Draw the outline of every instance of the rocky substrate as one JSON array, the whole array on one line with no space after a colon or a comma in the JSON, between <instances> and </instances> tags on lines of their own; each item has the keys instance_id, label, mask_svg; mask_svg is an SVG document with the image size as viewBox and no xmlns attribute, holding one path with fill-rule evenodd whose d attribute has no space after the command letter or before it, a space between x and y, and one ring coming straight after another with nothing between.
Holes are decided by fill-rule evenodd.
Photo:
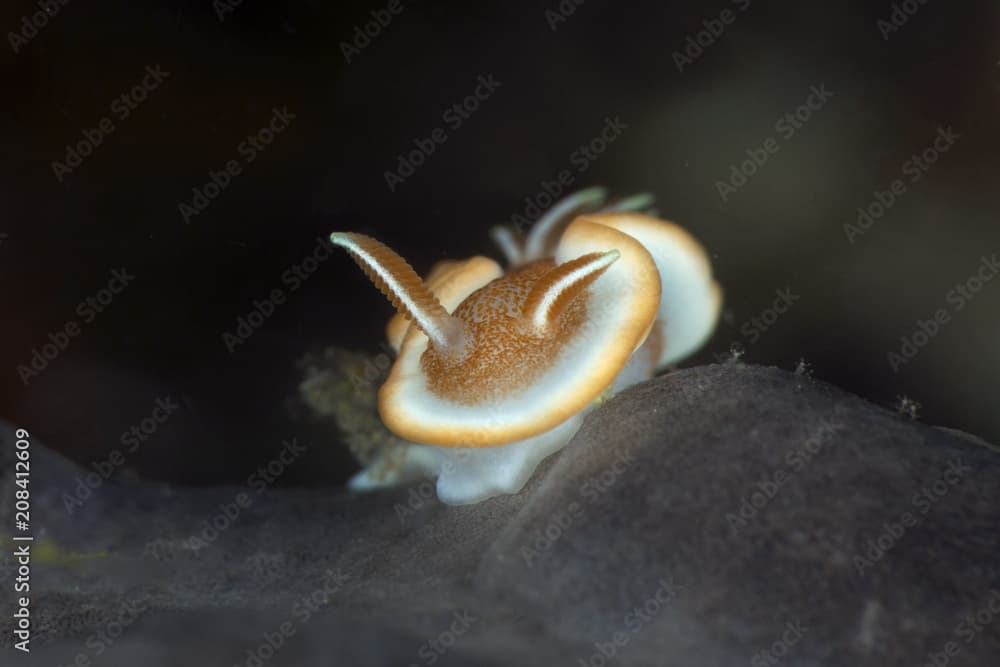
<instances>
[{"instance_id":1,"label":"rocky substrate","mask_svg":"<svg viewBox=\"0 0 1000 667\"><path fill-rule=\"evenodd\" d=\"M69 513L63 498L86 472L36 442L32 447L32 528L36 538L31 576L32 651L28 657L13 649L13 618L3 613L3 664L144 666L317 665L682 665L998 665L1000 653L1000 453L980 440L906 419L802 374L732 363L681 370L634 387L592 413L570 446L547 461L522 493L462 508L438 504L430 482L388 492L355 496L340 488L258 490L249 486L190 489L112 478ZM2 521L13 532L13 432L3 427ZM16 562L5 558L4 580L14 582Z\"/></svg>"}]
</instances>

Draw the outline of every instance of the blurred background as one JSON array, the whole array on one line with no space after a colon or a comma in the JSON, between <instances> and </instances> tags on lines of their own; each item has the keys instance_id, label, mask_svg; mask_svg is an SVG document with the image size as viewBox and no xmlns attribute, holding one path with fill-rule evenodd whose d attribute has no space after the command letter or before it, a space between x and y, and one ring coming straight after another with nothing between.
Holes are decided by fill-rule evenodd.
<instances>
[{"instance_id":1,"label":"blurred background","mask_svg":"<svg viewBox=\"0 0 1000 667\"><path fill-rule=\"evenodd\" d=\"M125 454L124 470L180 483L240 482L295 437L309 448L281 483L336 484L354 465L328 425L309 420L296 400L300 358L334 344L378 354L390 307L343 253L312 263L318 238L343 228L376 235L424 272L435 260L481 254L501 258L487 235L490 225L533 216L564 171L565 192L601 184L617 195L653 192L661 215L687 226L708 248L726 295L724 318L710 344L685 366L727 358L735 345L745 362L794 369L803 358L817 377L893 410L903 396L919 404L919 419L1000 441L1000 279L993 279L1000 238L998 222L1000 61L997 3L729 0L706 3L569 1L488 5L427 0L383 2L53 2L6 2L0 12L6 42L0 50L0 125L7 156L0 168L0 416L83 464L102 461L158 416L166 420ZM244 337L237 328L276 289L282 298Z\"/></svg>"}]
</instances>

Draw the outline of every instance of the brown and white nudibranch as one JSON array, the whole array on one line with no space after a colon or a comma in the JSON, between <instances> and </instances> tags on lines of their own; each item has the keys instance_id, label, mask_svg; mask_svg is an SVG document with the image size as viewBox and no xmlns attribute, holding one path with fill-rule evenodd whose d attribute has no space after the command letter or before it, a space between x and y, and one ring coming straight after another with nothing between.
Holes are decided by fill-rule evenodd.
<instances>
[{"instance_id":1,"label":"brown and white nudibranch","mask_svg":"<svg viewBox=\"0 0 1000 667\"><path fill-rule=\"evenodd\" d=\"M638 195L604 207L605 190L592 187L555 204L522 239L513 229L498 227L491 232L510 264L506 271L487 257L437 263L423 281L405 260L377 240L357 233L333 232L331 242L345 249L399 311L386 328L389 343L399 354L379 395L379 412L388 429L414 445L407 452L406 474L387 475L385 470L363 470L352 482L353 488L371 488L418 474L437 477L437 493L444 503L465 504L520 490L541 460L569 443L587 413L600 399L645 379L696 350L714 330L721 304L721 290L712 277L710 260L701 245L680 226L637 212L652 203L648 195Z\"/></svg>"}]
</instances>

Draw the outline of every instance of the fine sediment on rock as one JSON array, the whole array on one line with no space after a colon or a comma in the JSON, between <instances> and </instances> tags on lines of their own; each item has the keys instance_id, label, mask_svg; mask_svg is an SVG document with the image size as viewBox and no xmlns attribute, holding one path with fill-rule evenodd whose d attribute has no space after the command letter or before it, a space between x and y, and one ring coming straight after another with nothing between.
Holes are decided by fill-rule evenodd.
<instances>
[{"instance_id":1,"label":"fine sediment on rock","mask_svg":"<svg viewBox=\"0 0 1000 667\"><path fill-rule=\"evenodd\" d=\"M83 505L67 513L62 497L84 471L35 442L32 451L32 515L37 543L32 569L33 664L69 664L81 654L97 665L605 665L921 665L950 651L962 665L1000 665L1000 453L978 442L896 415L807 376L731 362L675 372L630 389L592 413L570 446L544 463L523 493L465 507L447 507L434 500L431 482L377 494L351 495L340 488L257 490L234 487L188 489L117 479L105 481ZM4 498L13 498L11 431L2 433ZM12 618L4 614L4 660L25 657L11 648ZM3 522L13 526L12 502L3 501ZM11 557L4 559L5 581L13 580Z\"/></svg>"}]
</instances>

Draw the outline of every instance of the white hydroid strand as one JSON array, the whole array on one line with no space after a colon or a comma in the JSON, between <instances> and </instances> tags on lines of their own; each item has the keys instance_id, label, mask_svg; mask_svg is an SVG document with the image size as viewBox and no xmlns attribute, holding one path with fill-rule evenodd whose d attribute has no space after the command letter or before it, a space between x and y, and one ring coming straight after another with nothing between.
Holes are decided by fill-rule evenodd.
<instances>
[{"instance_id":1,"label":"white hydroid strand","mask_svg":"<svg viewBox=\"0 0 1000 667\"><path fill-rule=\"evenodd\" d=\"M547 211L532 227L526 239L522 261L531 261L542 258L549 241L552 229L557 223L573 213L585 208L597 208L606 200L607 191L600 187L593 187L575 193L558 202Z\"/></svg>"},{"instance_id":2,"label":"white hydroid strand","mask_svg":"<svg viewBox=\"0 0 1000 667\"><path fill-rule=\"evenodd\" d=\"M491 227L490 234L492 239L499 247L509 265L513 266L521 263L523 255L522 247L512 231L508 226L498 226Z\"/></svg>"}]
</instances>

